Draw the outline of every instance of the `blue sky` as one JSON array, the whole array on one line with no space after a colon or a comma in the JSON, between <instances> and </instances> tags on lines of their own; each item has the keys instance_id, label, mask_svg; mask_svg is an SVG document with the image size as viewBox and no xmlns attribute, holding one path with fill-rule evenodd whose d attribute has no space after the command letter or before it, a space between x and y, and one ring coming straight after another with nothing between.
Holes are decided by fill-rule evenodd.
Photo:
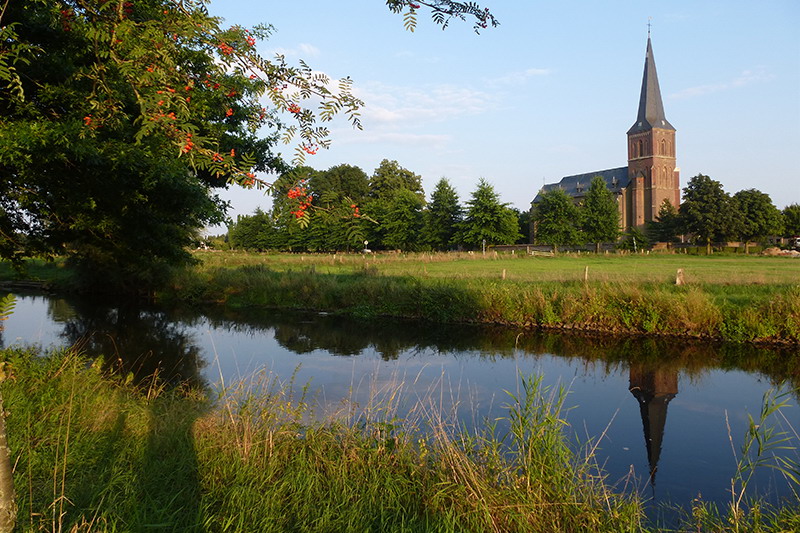
<instances>
[{"instance_id":1,"label":"blue sky","mask_svg":"<svg viewBox=\"0 0 800 533\"><path fill-rule=\"evenodd\" d=\"M800 201L800 30L800 4L797 0L731 1L524 1L487 0L501 26L476 35L469 24L454 22L445 32L431 22L423 10L415 33L404 30L402 17L389 13L383 0L293 1L215 0L209 9L230 24L272 23L277 31L269 41L259 43L259 52L268 57L279 51L291 62L301 59L335 79L350 75L362 100L364 131L353 130L342 118L331 125L333 146L309 158L308 164L322 170L341 163L355 164L371 174L383 158L392 159L421 176L428 195L440 177L448 177L465 202L481 177L493 184L504 202L525 210L544 181L553 182L564 176L626 165L626 132L636 117L645 54L648 18L666 115L677 131L677 157L683 188L690 177L703 173L721 182L729 193L753 187L768 193L779 208ZM235 188L224 195L233 204L232 216L270 205L263 193ZM281 151L290 159L293 146L281 146Z\"/></svg>"}]
</instances>

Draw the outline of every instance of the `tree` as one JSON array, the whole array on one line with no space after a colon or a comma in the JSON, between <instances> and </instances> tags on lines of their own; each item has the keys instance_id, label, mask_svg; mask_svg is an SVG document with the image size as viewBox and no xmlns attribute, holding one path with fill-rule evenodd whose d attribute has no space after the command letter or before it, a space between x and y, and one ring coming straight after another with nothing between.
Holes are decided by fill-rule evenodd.
<instances>
[{"instance_id":1,"label":"tree","mask_svg":"<svg viewBox=\"0 0 800 533\"><path fill-rule=\"evenodd\" d=\"M455 234L462 219L462 211L457 193L446 178L442 177L437 183L433 192L425 214L425 227L424 231L426 243L436 250L445 250L452 246Z\"/></svg>"},{"instance_id":2,"label":"tree","mask_svg":"<svg viewBox=\"0 0 800 533\"><path fill-rule=\"evenodd\" d=\"M535 242L552 245L555 252L557 252L558 246L579 244L583 239L580 227L580 211L568 194L560 188L554 188L542 194L539 202L533 207L533 218L535 226Z\"/></svg>"},{"instance_id":3,"label":"tree","mask_svg":"<svg viewBox=\"0 0 800 533\"><path fill-rule=\"evenodd\" d=\"M784 229L784 235L788 237L800 236L800 204L790 204L782 210Z\"/></svg>"},{"instance_id":4,"label":"tree","mask_svg":"<svg viewBox=\"0 0 800 533\"><path fill-rule=\"evenodd\" d=\"M66 254L95 287L102 281L117 290L134 290L159 283L169 266L192 261L185 249L199 228L224 221L226 206L214 193L214 189L234 185L261 187L270 185L256 177L256 171L283 171L287 166L271 152L275 141L295 142L294 164L303 164L304 158L329 145L328 128L318 125L341 113L358 128L360 101L351 94L351 80L344 78L333 91L327 78L301 62L297 67L287 65L281 57L268 61L255 54L255 40L269 38L271 27L225 27L205 10L205 0L30 0L4 3L0 14L0 167L0 255L20 265L25 256ZM419 4L404 0L390 0L387 5L393 12L403 12L412 28L421 5L430 9L436 23L446 26L451 19L474 19L477 29L496 24L496 19L475 4L436 0Z\"/></svg>"},{"instance_id":5,"label":"tree","mask_svg":"<svg viewBox=\"0 0 800 533\"><path fill-rule=\"evenodd\" d=\"M738 215L735 211L731 197L724 191L720 182L713 180L707 176L700 174L690 179L684 190L684 196L679 211L682 223L682 232L693 234L696 242L704 243L707 248L707 253L711 254L711 243L716 240L721 241L737 233L740 222Z\"/></svg>"},{"instance_id":6,"label":"tree","mask_svg":"<svg viewBox=\"0 0 800 533\"><path fill-rule=\"evenodd\" d=\"M483 243L490 244L512 244L520 237L517 218L514 212L506 204L499 202L499 196L491 185L482 177L467 204L465 215L455 239L468 247L480 247Z\"/></svg>"},{"instance_id":7,"label":"tree","mask_svg":"<svg viewBox=\"0 0 800 533\"><path fill-rule=\"evenodd\" d=\"M646 234L637 227L630 227L624 234L618 246L621 249L636 252L644 249L649 246L649 241Z\"/></svg>"},{"instance_id":8,"label":"tree","mask_svg":"<svg viewBox=\"0 0 800 533\"><path fill-rule=\"evenodd\" d=\"M769 195L755 189L748 189L737 192L733 197L733 201L736 211L741 215L741 223L739 227L739 235L745 242L745 253L749 253L749 241L763 238L772 235L780 235L783 230L783 219L781 213L774 205Z\"/></svg>"},{"instance_id":9,"label":"tree","mask_svg":"<svg viewBox=\"0 0 800 533\"><path fill-rule=\"evenodd\" d=\"M619 209L615 197L608 188L604 179L596 175L592 180L582 205L581 227L587 241L595 243L596 254L600 252L602 242L615 242L619 234L620 218Z\"/></svg>"},{"instance_id":10,"label":"tree","mask_svg":"<svg viewBox=\"0 0 800 533\"><path fill-rule=\"evenodd\" d=\"M372 248L397 247L396 235L392 239L394 245L386 241L388 228L385 223L389 214L389 204L403 191L408 191L417 196L422 206L425 201L420 176L400 166L397 162L383 159L370 178L369 185L369 195L363 206L363 217L378 223L367 227L367 237Z\"/></svg>"},{"instance_id":11,"label":"tree","mask_svg":"<svg viewBox=\"0 0 800 533\"><path fill-rule=\"evenodd\" d=\"M423 222L422 209L424 204L422 199L414 192L406 189L397 190L392 199L388 202L385 216L381 223L385 229L384 240L384 245L388 247L407 251L419 248L420 236Z\"/></svg>"},{"instance_id":12,"label":"tree","mask_svg":"<svg viewBox=\"0 0 800 533\"><path fill-rule=\"evenodd\" d=\"M369 196L374 199L387 200L393 197L396 191L401 190L408 190L418 195L424 200L424 193L422 185L422 177L400 166L397 161L390 161L384 158L375 170L369 182Z\"/></svg>"},{"instance_id":13,"label":"tree","mask_svg":"<svg viewBox=\"0 0 800 533\"><path fill-rule=\"evenodd\" d=\"M681 221L678 211L668 199L664 199L654 220L648 223L647 228L647 232L653 240L663 242L672 242L676 241L680 230Z\"/></svg>"},{"instance_id":14,"label":"tree","mask_svg":"<svg viewBox=\"0 0 800 533\"><path fill-rule=\"evenodd\" d=\"M521 211L517 209L514 209L518 220L518 226L521 237L517 240L517 244L526 244L532 242L531 229L532 216L530 210L525 210Z\"/></svg>"},{"instance_id":15,"label":"tree","mask_svg":"<svg viewBox=\"0 0 800 533\"><path fill-rule=\"evenodd\" d=\"M230 227L228 232L230 245L234 248L239 249L263 251L277 248L278 240L277 231L269 213L266 213L259 208L251 216L239 216L235 224Z\"/></svg>"}]
</instances>

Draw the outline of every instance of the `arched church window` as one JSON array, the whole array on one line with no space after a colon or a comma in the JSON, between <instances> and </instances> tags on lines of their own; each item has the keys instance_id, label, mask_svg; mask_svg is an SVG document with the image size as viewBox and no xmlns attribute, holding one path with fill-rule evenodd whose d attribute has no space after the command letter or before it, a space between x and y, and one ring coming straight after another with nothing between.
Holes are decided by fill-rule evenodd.
<instances>
[{"instance_id":1,"label":"arched church window","mask_svg":"<svg viewBox=\"0 0 800 533\"><path fill-rule=\"evenodd\" d=\"M660 154L663 155L667 155L666 141L664 140L661 141L661 145Z\"/></svg>"},{"instance_id":2,"label":"arched church window","mask_svg":"<svg viewBox=\"0 0 800 533\"><path fill-rule=\"evenodd\" d=\"M640 140L638 143L638 157L643 157L644 153L643 152L643 142Z\"/></svg>"}]
</instances>

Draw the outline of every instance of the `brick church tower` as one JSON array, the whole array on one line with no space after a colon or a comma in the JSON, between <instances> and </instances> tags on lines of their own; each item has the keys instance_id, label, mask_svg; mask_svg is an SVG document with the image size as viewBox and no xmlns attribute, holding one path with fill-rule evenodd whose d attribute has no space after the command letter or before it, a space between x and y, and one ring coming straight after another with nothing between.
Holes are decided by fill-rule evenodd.
<instances>
[{"instance_id":1,"label":"brick church tower","mask_svg":"<svg viewBox=\"0 0 800 533\"><path fill-rule=\"evenodd\" d=\"M625 204L623 211L626 215L623 226L643 228L645 223L655 218L663 201L667 198L676 208L680 201L679 170L676 165L675 129L665 117L650 38L648 34L645 64L637 118L635 123L628 131L628 169L629 185L625 193Z\"/></svg>"}]
</instances>

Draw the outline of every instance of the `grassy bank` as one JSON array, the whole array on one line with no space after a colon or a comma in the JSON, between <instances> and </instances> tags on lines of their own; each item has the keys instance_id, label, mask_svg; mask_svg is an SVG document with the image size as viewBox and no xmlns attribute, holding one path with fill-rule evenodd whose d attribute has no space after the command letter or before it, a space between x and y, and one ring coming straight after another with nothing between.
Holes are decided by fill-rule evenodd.
<instances>
[{"instance_id":1,"label":"grassy bank","mask_svg":"<svg viewBox=\"0 0 800 533\"><path fill-rule=\"evenodd\" d=\"M260 254L229 252L198 252L199 266L177 273L173 284L158 295L162 300L195 303L211 303L241 308L264 307L315 309L364 317L379 315L418 318L435 322L467 322L509 324L516 327L579 330L627 335L652 335L722 339L737 342L800 344L800 259L735 255L693 256L674 254L628 255L567 255L548 257L486 253L344 255ZM52 282L58 287L70 288L70 273L58 263L31 262L29 277ZM0 264L0 280L14 277L8 266ZM683 269L685 285L675 286L677 269Z\"/></svg>"},{"instance_id":2,"label":"grassy bank","mask_svg":"<svg viewBox=\"0 0 800 533\"><path fill-rule=\"evenodd\" d=\"M304 256L203 253L203 265L181 274L163 298L194 302L213 302L236 307L291 307L340 312L365 317L381 315L418 318L438 322L474 322L506 324L514 326L593 331L621 334L658 335L722 339L739 342L800 343L800 261L780 258L647 256L601 256L544 258L453 255L380 256L369 258L358 256ZM677 287L674 282L677 265L686 272L686 284ZM584 281L588 265L588 280Z\"/></svg>"},{"instance_id":3,"label":"grassy bank","mask_svg":"<svg viewBox=\"0 0 800 533\"><path fill-rule=\"evenodd\" d=\"M518 397L508 396L509 434L497 435L489 429L467 434L429 406L420 405L415 420L397 420L393 414L391 397L375 404L365 415L346 406L339 415L317 422L308 401L291 397L288 389L267 376L227 390L214 402L201 392L180 388L166 391L156 383L131 385L76 356L62 353L41 358L29 353L5 350L1 356L10 363L12 379L3 382L19 505L18 528L22 531L479 531L645 531L658 528L645 523L642 502L635 496L622 496L607 487L588 450L577 451L567 443L561 411L563 395L525 379ZM771 509L751 503L723 516L706 504L695 504L681 530L723 531L758 530L790 531L800 527L800 508Z\"/></svg>"}]
</instances>

